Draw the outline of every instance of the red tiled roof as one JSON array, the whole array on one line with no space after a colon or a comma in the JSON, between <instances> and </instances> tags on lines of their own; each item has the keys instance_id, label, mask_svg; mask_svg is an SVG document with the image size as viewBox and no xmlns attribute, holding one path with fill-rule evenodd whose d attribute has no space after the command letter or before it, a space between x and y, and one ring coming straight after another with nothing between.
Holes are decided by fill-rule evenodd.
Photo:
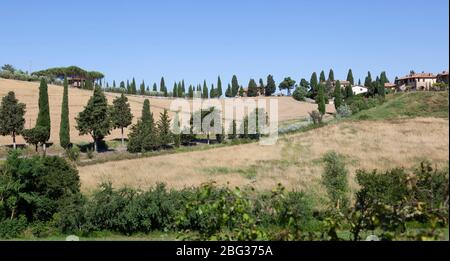
<instances>
[{"instance_id":1,"label":"red tiled roof","mask_svg":"<svg viewBox=\"0 0 450 261\"><path fill-rule=\"evenodd\" d=\"M435 78L437 77L433 74L431 73L419 73L417 74L410 74L406 76L399 78L398 80L412 79L419 78Z\"/></svg>"}]
</instances>

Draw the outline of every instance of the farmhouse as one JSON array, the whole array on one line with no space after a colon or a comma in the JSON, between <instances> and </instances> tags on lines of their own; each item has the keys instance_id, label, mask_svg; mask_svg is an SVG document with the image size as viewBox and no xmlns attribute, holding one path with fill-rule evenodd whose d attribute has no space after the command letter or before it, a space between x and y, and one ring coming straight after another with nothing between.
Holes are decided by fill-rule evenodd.
<instances>
[{"instance_id":1,"label":"farmhouse","mask_svg":"<svg viewBox=\"0 0 450 261\"><path fill-rule=\"evenodd\" d=\"M436 83L437 78L434 74L430 73L410 73L409 75L399 78L395 81L396 86L398 91L419 90L430 90L434 83Z\"/></svg>"},{"instance_id":2,"label":"farmhouse","mask_svg":"<svg viewBox=\"0 0 450 261\"><path fill-rule=\"evenodd\" d=\"M385 89L394 90L395 90L397 86L395 85L397 84L389 83L390 82L384 84Z\"/></svg>"},{"instance_id":3,"label":"farmhouse","mask_svg":"<svg viewBox=\"0 0 450 261\"><path fill-rule=\"evenodd\" d=\"M444 71L442 72L438 74L437 73L436 81L439 83L443 83L448 84L449 82L449 73L448 71Z\"/></svg>"},{"instance_id":4,"label":"farmhouse","mask_svg":"<svg viewBox=\"0 0 450 261\"><path fill-rule=\"evenodd\" d=\"M343 80L339 80L341 87L342 88L344 88L348 86L351 86L351 83L349 81ZM331 81L328 83L330 83L332 88L334 89L335 85L336 87L336 82L338 81ZM325 85L329 82L326 81L322 82L323 85Z\"/></svg>"},{"instance_id":5,"label":"farmhouse","mask_svg":"<svg viewBox=\"0 0 450 261\"><path fill-rule=\"evenodd\" d=\"M357 85L358 86L354 86L353 85L352 90L355 95L367 93L368 91L368 89L366 87Z\"/></svg>"}]
</instances>

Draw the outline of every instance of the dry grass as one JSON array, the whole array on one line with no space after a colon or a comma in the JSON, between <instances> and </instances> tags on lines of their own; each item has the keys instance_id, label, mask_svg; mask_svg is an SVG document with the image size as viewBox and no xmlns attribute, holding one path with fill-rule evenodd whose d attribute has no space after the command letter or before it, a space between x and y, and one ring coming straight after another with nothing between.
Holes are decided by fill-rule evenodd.
<instances>
[{"instance_id":1,"label":"dry grass","mask_svg":"<svg viewBox=\"0 0 450 261\"><path fill-rule=\"evenodd\" d=\"M449 148L449 123L447 119L425 118L391 121L343 122L307 132L283 137L277 144L269 147L256 144L249 144L210 150L159 156L150 158L112 162L79 168L82 185L82 189L86 192L94 188L102 181L111 181L114 186L129 186L146 189L158 182L166 182L169 187L178 188L200 184L209 181L215 181L220 184L226 184L243 186L251 185L260 190L272 189L277 183L281 183L289 188L308 189L320 194L324 191L319 184L322 170L321 156L329 150L334 150L344 155L351 173L358 168L377 169L384 169L401 166L408 168L416 166L421 159L427 159L441 166L448 166ZM351 186L356 187L352 179Z\"/></svg>"},{"instance_id":2,"label":"dry grass","mask_svg":"<svg viewBox=\"0 0 450 261\"><path fill-rule=\"evenodd\" d=\"M39 83L35 82L27 82L3 79L0 79L0 97L4 96L10 91L14 91L17 98L27 106L26 119L26 128L30 128L34 126L38 112L38 91ZM81 142L91 141L90 136L79 136L75 126L76 125L75 118L87 103L90 97L92 92L89 91L71 88L69 91L69 102L71 135L71 140L76 143ZM280 121L289 120L307 116L310 111L315 110L317 105L303 102L299 102L289 97L277 97L279 104L278 113ZM59 127L63 88L60 86L49 85L49 98L51 118L51 135L50 142L59 143ZM156 121L164 108L169 109L171 98L149 98L152 111ZM130 96L129 100L134 118L135 123L140 116L143 102L146 97L138 96ZM9 144L12 142L9 136L0 136L0 146ZM106 137L106 140L111 140L120 137L120 130L114 130L110 135ZM110 105L113 99L119 94L106 93ZM329 105L326 109L330 112L334 112L334 105ZM18 136L18 143L25 143L22 138ZM169 114L173 117L173 113Z\"/></svg>"}]
</instances>

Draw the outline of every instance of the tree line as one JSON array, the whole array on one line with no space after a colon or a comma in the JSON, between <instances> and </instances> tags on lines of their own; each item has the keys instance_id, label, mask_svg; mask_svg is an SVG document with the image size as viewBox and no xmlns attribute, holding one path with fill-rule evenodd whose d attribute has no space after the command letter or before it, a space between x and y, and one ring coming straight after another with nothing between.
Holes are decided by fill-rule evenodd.
<instances>
[{"instance_id":1,"label":"tree line","mask_svg":"<svg viewBox=\"0 0 450 261\"><path fill-rule=\"evenodd\" d=\"M156 123L150 108L150 101L146 98L143 105L141 118L132 126L128 136L127 151L132 152L142 152L167 148L172 146L189 145L197 138L194 133L202 133L206 135L208 144L210 143L210 134L215 135L215 140L222 143L225 139L225 133L214 133L213 126L207 130L195 130L191 127L188 131L181 130L174 134L172 122L166 109L161 113L158 121ZM80 135L90 135L93 142L93 151L99 151L99 146L107 135L114 129L121 129L121 145L125 147L124 129L131 125L133 117L128 99L123 93L114 99L110 106L101 86L96 86L87 104L75 119L77 123L75 127ZM42 77L39 88L38 115L35 126L30 129L24 129L25 121L26 105L20 102L12 91L2 98L0 109L0 136L12 135L14 149L16 149L16 137L21 134L27 143L35 146L36 153L41 145L44 156L46 154L47 144L50 138L51 124L47 81ZM65 77L61 110L61 120L59 134L60 146L65 149L70 149L72 145L70 138L69 105L69 91L67 79ZM238 139L258 139L260 134L249 134L248 127L248 115L241 123L238 130L234 120L228 138L233 140ZM191 116L191 125L193 125L194 113L201 113L202 122L208 115L220 113L216 110L210 109L194 112ZM179 123L178 112L174 124ZM216 90L220 90L220 83ZM261 112L257 112L256 119ZM237 134L239 129L242 134Z\"/></svg>"}]
</instances>

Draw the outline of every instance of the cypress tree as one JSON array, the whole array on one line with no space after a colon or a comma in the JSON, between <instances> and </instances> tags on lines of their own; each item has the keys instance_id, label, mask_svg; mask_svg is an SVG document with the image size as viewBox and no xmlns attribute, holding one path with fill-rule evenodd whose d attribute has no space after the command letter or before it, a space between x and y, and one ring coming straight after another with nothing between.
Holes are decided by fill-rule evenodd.
<instances>
[{"instance_id":1,"label":"cypress tree","mask_svg":"<svg viewBox=\"0 0 450 261\"><path fill-rule=\"evenodd\" d=\"M39 126L47 129L47 135L44 136L42 142L43 147L44 151L44 156L46 152L46 143L49 139L50 137L51 126L50 117L49 105L48 96L48 87L45 79L43 78L42 78L40 83L39 92L39 103L38 101L39 110L38 117L36 122L36 126Z\"/></svg>"},{"instance_id":2,"label":"cypress tree","mask_svg":"<svg viewBox=\"0 0 450 261\"><path fill-rule=\"evenodd\" d=\"M257 96L258 91L257 87L258 88L256 83L254 79L250 79L248 86L247 92L247 96L249 97L253 97Z\"/></svg>"},{"instance_id":3,"label":"cypress tree","mask_svg":"<svg viewBox=\"0 0 450 261\"><path fill-rule=\"evenodd\" d=\"M310 79L310 97L314 99L317 94L318 81L316 72L313 72Z\"/></svg>"},{"instance_id":4,"label":"cypress tree","mask_svg":"<svg viewBox=\"0 0 450 261\"><path fill-rule=\"evenodd\" d=\"M155 92L157 92L157 86L156 81L153 85L152 91Z\"/></svg>"},{"instance_id":5,"label":"cypress tree","mask_svg":"<svg viewBox=\"0 0 450 261\"><path fill-rule=\"evenodd\" d=\"M144 80L143 80L140 86L140 95L145 95L145 84Z\"/></svg>"},{"instance_id":6,"label":"cypress tree","mask_svg":"<svg viewBox=\"0 0 450 261\"><path fill-rule=\"evenodd\" d=\"M189 85L188 92L188 97L192 99L194 95L194 93L192 85Z\"/></svg>"},{"instance_id":7,"label":"cypress tree","mask_svg":"<svg viewBox=\"0 0 450 261\"><path fill-rule=\"evenodd\" d=\"M206 80L204 80L203 86L202 97L203 99L207 99L208 97L208 88L206 84Z\"/></svg>"},{"instance_id":8,"label":"cypress tree","mask_svg":"<svg viewBox=\"0 0 450 261\"><path fill-rule=\"evenodd\" d=\"M114 99L112 108L111 109L111 120L114 128L120 128L121 130L121 143L123 147L124 145L124 128L129 127L127 126L131 125L133 116L131 112L130 105L126 96L122 93L121 96Z\"/></svg>"},{"instance_id":9,"label":"cypress tree","mask_svg":"<svg viewBox=\"0 0 450 261\"><path fill-rule=\"evenodd\" d=\"M324 71L322 70L320 74L319 80L319 84L323 84L326 80Z\"/></svg>"},{"instance_id":10,"label":"cypress tree","mask_svg":"<svg viewBox=\"0 0 450 261\"><path fill-rule=\"evenodd\" d=\"M113 88L116 88L116 83L114 79L113 82Z\"/></svg>"},{"instance_id":11,"label":"cypress tree","mask_svg":"<svg viewBox=\"0 0 450 261\"><path fill-rule=\"evenodd\" d=\"M331 69L330 68L328 79L328 81L333 82L335 80L334 75L334 71Z\"/></svg>"},{"instance_id":12,"label":"cypress tree","mask_svg":"<svg viewBox=\"0 0 450 261\"><path fill-rule=\"evenodd\" d=\"M352 69L349 69L346 80L350 82L351 86L355 85L354 84L354 79L352 71Z\"/></svg>"},{"instance_id":13,"label":"cypress tree","mask_svg":"<svg viewBox=\"0 0 450 261\"><path fill-rule=\"evenodd\" d=\"M229 83L228 86L226 90L225 95L227 97L232 97L231 85Z\"/></svg>"},{"instance_id":14,"label":"cypress tree","mask_svg":"<svg viewBox=\"0 0 450 261\"><path fill-rule=\"evenodd\" d=\"M167 109L164 109L163 113L160 113L160 118L157 125L159 140L163 146L167 146L168 145L173 141L173 137L172 133L170 129L170 118L169 118Z\"/></svg>"},{"instance_id":15,"label":"cypress tree","mask_svg":"<svg viewBox=\"0 0 450 261\"><path fill-rule=\"evenodd\" d=\"M185 84L185 83L184 79L183 79L181 84L182 88L181 88L183 96L182 94L183 97L186 93Z\"/></svg>"},{"instance_id":16,"label":"cypress tree","mask_svg":"<svg viewBox=\"0 0 450 261\"><path fill-rule=\"evenodd\" d=\"M272 75L269 74L267 77L267 85L265 87L265 96L271 96L276 90L276 84L274 80Z\"/></svg>"},{"instance_id":17,"label":"cypress tree","mask_svg":"<svg viewBox=\"0 0 450 261\"><path fill-rule=\"evenodd\" d=\"M162 77L160 83L160 92L164 93L166 92L166 88L165 84L164 77Z\"/></svg>"},{"instance_id":18,"label":"cypress tree","mask_svg":"<svg viewBox=\"0 0 450 261\"><path fill-rule=\"evenodd\" d=\"M345 88L345 98L348 99L352 97L353 97L353 91L351 86L349 85L348 84Z\"/></svg>"},{"instance_id":19,"label":"cypress tree","mask_svg":"<svg viewBox=\"0 0 450 261\"><path fill-rule=\"evenodd\" d=\"M239 88L238 80L237 79L236 75L233 75L232 78L231 85L232 97L234 97L238 94Z\"/></svg>"},{"instance_id":20,"label":"cypress tree","mask_svg":"<svg viewBox=\"0 0 450 261\"><path fill-rule=\"evenodd\" d=\"M26 105L22 103L19 103L18 99L16 99L14 92L10 91L6 96L2 98L2 101L0 107L0 135L4 136L11 135L13 139L13 149L16 149L16 135L20 135L24 128L25 121L24 117L25 113Z\"/></svg>"},{"instance_id":21,"label":"cypress tree","mask_svg":"<svg viewBox=\"0 0 450 261\"><path fill-rule=\"evenodd\" d=\"M342 100L341 93L341 87L339 79L336 83L335 89L334 92L334 104L336 109L338 109L341 105Z\"/></svg>"},{"instance_id":22,"label":"cypress tree","mask_svg":"<svg viewBox=\"0 0 450 261\"><path fill-rule=\"evenodd\" d=\"M262 78L260 78L259 81L258 91L258 95L265 95L265 86Z\"/></svg>"},{"instance_id":23,"label":"cypress tree","mask_svg":"<svg viewBox=\"0 0 450 261\"><path fill-rule=\"evenodd\" d=\"M173 97L177 97L178 95L177 83L175 82L173 87L172 96Z\"/></svg>"},{"instance_id":24,"label":"cypress tree","mask_svg":"<svg viewBox=\"0 0 450 261\"><path fill-rule=\"evenodd\" d=\"M242 86L240 86L239 91L239 95L240 97L244 97L244 90Z\"/></svg>"},{"instance_id":25,"label":"cypress tree","mask_svg":"<svg viewBox=\"0 0 450 261\"><path fill-rule=\"evenodd\" d=\"M63 95L62 106L61 117L60 130L59 132L60 144L62 148L67 149L70 145L70 134L69 113L68 92L68 84L67 79L65 76L63 87L64 85Z\"/></svg>"},{"instance_id":26,"label":"cypress tree","mask_svg":"<svg viewBox=\"0 0 450 261\"><path fill-rule=\"evenodd\" d=\"M210 94L210 98L215 98L216 94L216 91L214 87L214 84L211 85Z\"/></svg>"},{"instance_id":27,"label":"cypress tree","mask_svg":"<svg viewBox=\"0 0 450 261\"><path fill-rule=\"evenodd\" d=\"M131 85L131 94L137 94L136 82L135 81L134 77L133 77Z\"/></svg>"},{"instance_id":28,"label":"cypress tree","mask_svg":"<svg viewBox=\"0 0 450 261\"><path fill-rule=\"evenodd\" d=\"M384 71L382 72L381 72L380 76L380 80L384 87L384 84L389 82L388 77L387 79L386 72Z\"/></svg>"},{"instance_id":29,"label":"cypress tree","mask_svg":"<svg viewBox=\"0 0 450 261\"><path fill-rule=\"evenodd\" d=\"M156 128L155 130L153 115L150 110L150 104L148 99L145 99L143 104L142 113L141 117L136 124L132 126L129 136L129 141L127 145L127 150L132 153L145 151L152 150L158 148L159 144L158 139L156 135Z\"/></svg>"},{"instance_id":30,"label":"cypress tree","mask_svg":"<svg viewBox=\"0 0 450 261\"><path fill-rule=\"evenodd\" d=\"M131 87L129 81L130 80L127 80L126 87L127 93L130 94L132 93Z\"/></svg>"},{"instance_id":31,"label":"cypress tree","mask_svg":"<svg viewBox=\"0 0 450 261\"><path fill-rule=\"evenodd\" d=\"M105 136L109 135L112 127L106 96L104 94L101 88L95 88L92 96L89 100L83 111L81 111L76 119L77 123L76 129L78 130L80 135L84 135L89 134L93 138L94 146L94 150L98 152L98 142L104 139Z\"/></svg>"},{"instance_id":32,"label":"cypress tree","mask_svg":"<svg viewBox=\"0 0 450 261\"><path fill-rule=\"evenodd\" d=\"M218 76L217 89L217 97L219 98L223 95L222 84L220 77L221 76Z\"/></svg>"},{"instance_id":33,"label":"cypress tree","mask_svg":"<svg viewBox=\"0 0 450 261\"><path fill-rule=\"evenodd\" d=\"M323 84L319 84L318 87L318 100L317 98L318 105L318 109L321 114L324 115L325 113L326 108L325 107L325 99L324 88Z\"/></svg>"},{"instance_id":34,"label":"cypress tree","mask_svg":"<svg viewBox=\"0 0 450 261\"><path fill-rule=\"evenodd\" d=\"M229 139L236 139L237 137L237 131L236 120L233 120L232 123L230 132L228 136Z\"/></svg>"},{"instance_id":35,"label":"cypress tree","mask_svg":"<svg viewBox=\"0 0 450 261\"><path fill-rule=\"evenodd\" d=\"M177 92L177 97L181 97L179 98L183 97L184 92L183 89L183 84L182 86L181 82L178 83Z\"/></svg>"},{"instance_id":36,"label":"cypress tree","mask_svg":"<svg viewBox=\"0 0 450 261\"><path fill-rule=\"evenodd\" d=\"M370 71L369 70L367 77L366 75L364 86L366 87L370 87L372 82L372 79Z\"/></svg>"}]
</instances>

